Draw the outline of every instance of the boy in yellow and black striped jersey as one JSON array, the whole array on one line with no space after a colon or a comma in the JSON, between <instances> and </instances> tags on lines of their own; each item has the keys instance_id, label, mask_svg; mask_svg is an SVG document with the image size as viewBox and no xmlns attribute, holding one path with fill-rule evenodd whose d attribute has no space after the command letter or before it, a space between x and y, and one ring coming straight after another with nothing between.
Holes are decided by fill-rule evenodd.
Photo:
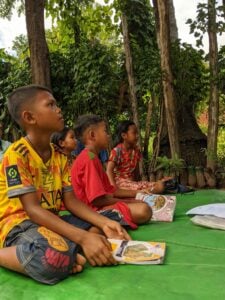
<instances>
[{"instance_id":1,"label":"boy in yellow and black striped jersey","mask_svg":"<svg viewBox=\"0 0 225 300\"><path fill-rule=\"evenodd\" d=\"M115 236L124 239L129 239L129 236L119 223L94 212L75 197L71 185L67 158L64 154L57 152L50 143L50 138L53 132L63 130L64 122L61 111L49 89L41 86L31 85L16 89L8 98L8 108L12 118L26 131L26 136L11 145L4 155L0 169L0 266L28 275L38 281L48 284L54 284L65 278L72 273L81 272L86 261L85 256L91 265L108 265L116 263L111 254L110 245L106 238ZM71 214L63 217L58 216L62 200ZM115 220L120 221L118 216L114 216ZM84 256L79 253L81 249ZM103 232L105 236L98 233Z\"/></svg>"}]
</instances>

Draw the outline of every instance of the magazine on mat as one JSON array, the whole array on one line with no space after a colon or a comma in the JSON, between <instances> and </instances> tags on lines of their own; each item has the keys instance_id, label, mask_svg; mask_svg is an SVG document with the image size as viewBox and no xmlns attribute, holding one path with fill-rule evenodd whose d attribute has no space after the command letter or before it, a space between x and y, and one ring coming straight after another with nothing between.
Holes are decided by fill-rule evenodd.
<instances>
[{"instance_id":1,"label":"magazine on mat","mask_svg":"<svg viewBox=\"0 0 225 300\"><path fill-rule=\"evenodd\" d=\"M225 218L217 217L218 216L206 215L196 215L190 219L194 224L209 228L225 230Z\"/></svg>"},{"instance_id":2,"label":"magazine on mat","mask_svg":"<svg viewBox=\"0 0 225 300\"><path fill-rule=\"evenodd\" d=\"M132 241L134 240L129 241L113 239L109 239L110 243L111 243L113 256L115 260L123 264L162 264L164 259L165 254L166 244L161 242Z\"/></svg>"},{"instance_id":3,"label":"magazine on mat","mask_svg":"<svg viewBox=\"0 0 225 300\"><path fill-rule=\"evenodd\" d=\"M152 209L153 213L151 221L159 221L172 222L175 210L176 204L176 196L172 195L161 195L153 194L149 195L144 193L137 193L136 198L137 200L141 200L147 203Z\"/></svg>"},{"instance_id":4,"label":"magazine on mat","mask_svg":"<svg viewBox=\"0 0 225 300\"><path fill-rule=\"evenodd\" d=\"M224 218L225 218L225 203L212 203L214 204L210 204L199 206L198 206L187 211L186 214L189 215L210 215L219 217Z\"/></svg>"}]
</instances>

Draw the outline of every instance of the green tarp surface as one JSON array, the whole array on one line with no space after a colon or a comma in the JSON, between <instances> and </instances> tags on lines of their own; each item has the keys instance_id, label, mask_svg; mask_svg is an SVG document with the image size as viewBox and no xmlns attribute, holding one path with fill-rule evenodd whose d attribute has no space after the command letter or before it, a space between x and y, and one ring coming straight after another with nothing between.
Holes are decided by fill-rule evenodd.
<instances>
[{"instance_id":1,"label":"green tarp surface","mask_svg":"<svg viewBox=\"0 0 225 300\"><path fill-rule=\"evenodd\" d=\"M186 211L197 206L212 203L221 203L225 202L225 191L219 190L204 190L197 191L192 195L177 195L177 204L174 221L171 223L153 223L139 227L137 231L130 231L132 238L138 240L165 241L167 245L166 257L163 265L147 265L145 266L123 265L108 267L91 267L87 265L84 271L78 275L71 276L62 282L54 286L49 286L38 283L31 279L5 269L0 268L0 300L11 300L15 299L24 300L55 300L62 299L91 300L106 300L114 299L118 300L149 299L194 300L196 299L225 300L225 231L219 230L209 229L192 224L189 217L185 215Z\"/></svg>"}]
</instances>

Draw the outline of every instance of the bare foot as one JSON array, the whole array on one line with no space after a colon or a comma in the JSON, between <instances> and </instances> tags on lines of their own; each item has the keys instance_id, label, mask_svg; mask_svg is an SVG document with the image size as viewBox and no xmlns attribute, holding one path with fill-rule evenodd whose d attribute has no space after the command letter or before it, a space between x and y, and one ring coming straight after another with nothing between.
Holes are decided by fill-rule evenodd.
<instances>
[{"instance_id":1,"label":"bare foot","mask_svg":"<svg viewBox=\"0 0 225 300\"><path fill-rule=\"evenodd\" d=\"M75 262L73 267L71 273L77 273L82 271L84 266L86 262L86 258L80 254L77 253L76 258L76 262Z\"/></svg>"}]
</instances>

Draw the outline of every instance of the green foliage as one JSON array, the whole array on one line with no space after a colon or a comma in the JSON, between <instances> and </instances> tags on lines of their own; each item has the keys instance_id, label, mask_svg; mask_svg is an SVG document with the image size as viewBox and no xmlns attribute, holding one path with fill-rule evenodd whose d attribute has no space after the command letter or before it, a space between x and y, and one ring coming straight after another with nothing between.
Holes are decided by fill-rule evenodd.
<instances>
[{"instance_id":1,"label":"green foliage","mask_svg":"<svg viewBox=\"0 0 225 300\"><path fill-rule=\"evenodd\" d=\"M221 166L225 167L225 130L224 128L220 128L219 131L218 136L217 153L218 165Z\"/></svg>"},{"instance_id":2,"label":"green foliage","mask_svg":"<svg viewBox=\"0 0 225 300\"><path fill-rule=\"evenodd\" d=\"M96 4L89 0L77 1L51 1L49 0L47 4L48 13L52 16L53 20L57 20L56 25L51 32L47 32L47 39L50 52L51 64L52 84L54 93L60 104L67 122L72 124L78 115L89 112L103 115L111 119L117 114L117 104L120 76L120 51L120 42L117 36L117 26L113 24L111 19L112 13L111 6L104 6Z\"/></svg>"},{"instance_id":3,"label":"green foliage","mask_svg":"<svg viewBox=\"0 0 225 300\"><path fill-rule=\"evenodd\" d=\"M118 111L119 88L127 79L121 34L120 16L122 12L126 14L128 22L138 101L138 106L142 131L145 126L148 102L153 94L160 96L161 89L160 82L161 76L159 54L156 41L155 22L153 10L148 0L123 0L105 1L106 5L101 5L92 0L67 1L55 0L47 0L46 5L47 14L53 18L54 27L46 33L51 62L52 85L54 93L62 109L67 123L71 125L79 114L90 112L102 115L108 119L110 125L113 129L118 120L130 118L131 110L127 95L122 107L122 111ZM192 105L206 97L207 71L202 61L202 54L188 45L175 44L173 48L172 58L173 62L174 83L179 104L188 103ZM0 103L4 103L8 93L18 86L30 83L29 51L26 39L21 36L14 41L14 48L15 56L8 55L4 51L0 51ZM4 0L0 5L5 5L2 11L6 16L20 1ZM153 116L151 122L152 131L157 129L157 111ZM223 78L224 60L224 55L221 51L221 78Z\"/></svg>"},{"instance_id":4,"label":"green foliage","mask_svg":"<svg viewBox=\"0 0 225 300\"><path fill-rule=\"evenodd\" d=\"M181 107L184 103L191 106L206 98L208 91L208 75L209 77L208 70L203 62L202 51L198 51L190 45L184 43L180 45L178 41L172 45L172 50L171 52L173 64L172 65L172 71L175 79L174 84L177 100L178 105Z\"/></svg>"},{"instance_id":5,"label":"green foliage","mask_svg":"<svg viewBox=\"0 0 225 300\"><path fill-rule=\"evenodd\" d=\"M10 19L12 15L12 11L15 7L15 0L4 0L6 1L1 1L0 4L0 15L1 17Z\"/></svg>"},{"instance_id":6,"label":"green foliage","mask_svg":"<svg viewBox=\"0 0 225 300\"><path fill-rule=\"evenodd\" d=\"M63 55L57 52L51 53L52 81L54 93L59 101L67 120L74 121L78 115L90 112L106 116L110 118L117 112L116 95L118 88L118 79L117 77L118 67L115 63L114 51L105 47L97 42L93 43L86 41L86 43L82 42L79 48L74 48L72 47L67 55Z\"/></svg>"},{"instance_id":7,"label":"green foliage","mask_svg":"<svg viewBox=\"0 0 225 300\"><path fill-rule=\"evenodd\" d=\"M222 93L225 97L225 46L222 46L218 54L218 61L219 75L218 82L221 94Z\"/></svg>"},{"instance_id":8,"label":"green foliage","mask_svg":"<svg viewBox=\"0 0 225 300\"><path fill-rule=\"evenodd\" d=\"M152 8L147 0L138 1L136 0L126 0L124 8L128 21L128 31L129 29L131 47L135 77L136 81L136 89L139 102L144 94L149 91L159 92L159 84L161 75L160 68L160 62L159 53L157 45L155 28L154 13Z\"/></svg>"},{"instance_id":9,"label":"green foliage","mask_svg":"<svg viewBox=\"0 0 225 300\"><path fill-rule=\"evenodd\" d=\"M7 18L9 20L11 19L13 10L16 9L17 9L19 15L23 12L24 8L24 0L1 0L0 3L0 17L5 18Z\"/></svg>"},{"instance_id":10,"label":"green foliage","mask_svg":"<svg viewBox=\"0 0 225 300\"><path fill-rule=\"evenodd\" d=\"M23 85L29 84L31 81L29 62L28 56L26 39L22 35L16 39L14 43L13 48L17 56L13 56L9 54L7 54L4 50L0 49L0 115L4 116L5 132L6 136L4 137L10 140L15 139L20 131L18 127L11 119L8 113L7 114L6 102L8 94L12 92L16 88Z\"/></svg>"},{"instance_id":11,"label":"green foliage","mask_svg":"<svg viewBox=\"0 0 225 300\"><path fill-rule=\"evenodd\" d=\"M180 158L179 159L177 155L173 158L169 158L165 156L161 157L157 157L157 164L155 170L156 171L160 169L162 169L170 172L171 171L179 172L184 166L184 160Z\"/></svg>"},{"instance_id":12,"label":"green foliage","mask_svg":"<svg viewBox=\"0 0 225 300\"><path fill-rule=\"evenodd\" d=\"M196 41L196 46L199 47L203 46L203 35L207 32L208 28L208 19L209 21L208 14L208 5L205 3L198 3L197 8L197 15L196 20L189 18L186 23L190 25L190 33L195 35ZM216 27L216 31L220 34L222 34L225 30L224 16L225 17L224 11L224 6L218 5L217 6L217 1L213 1L215 2L215 10L217 18Z\"/></svg>"},{"instance_id":13,"label":"green foliage","mask_svg":"<svg viewBox=\"0 0 225 300\"><path fill-rule=\"evenodd\" d=\"M132 58L136 92L138 103L138 113L141 118L139 120L142 128L144 128L147 114L147 108L148 102L145 97L146 93L153 94L159 94L160 88L160 81L161 77L159 53L156 40L154 13L149 1L145 0L114 0L112 5L115 10L115 16L119 19L121 14L125 14L127 19L129 36ZM154 111L152 121L153 127L156 131L156 119L158 118L156 109ZM125 81L127 77L127 73L124 73ZM120 30L122 29L120 25Z\"/></svg>"}]
</instances>

